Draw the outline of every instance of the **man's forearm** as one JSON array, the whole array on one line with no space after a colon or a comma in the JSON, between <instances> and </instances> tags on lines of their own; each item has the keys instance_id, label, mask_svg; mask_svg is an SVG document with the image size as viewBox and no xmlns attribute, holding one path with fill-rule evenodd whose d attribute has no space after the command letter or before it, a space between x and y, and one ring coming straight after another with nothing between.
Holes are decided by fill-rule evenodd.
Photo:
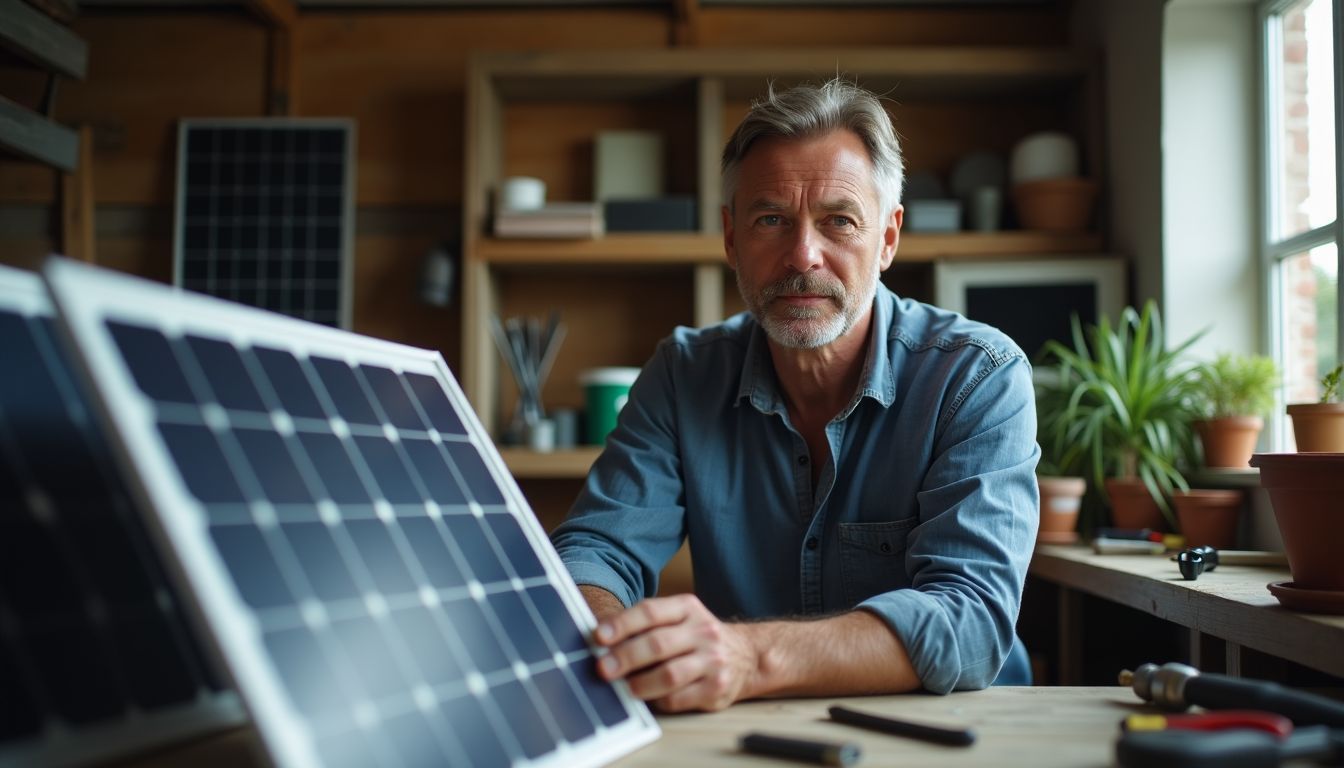
<instances>
[{"instance_id":1,"label":"man's forearm","mask_svg":"<svg viewBox=\"0 0 1344 768\"><path fill-rule=\"evenodd\" d=\"M598 621L617 614L626 609L623 603L612 593L602 588L591 585L579 585L579 589Z\"/></svg>"},{"instance_id":2,"label":"man's forearm","mask_svg":"<svg viewBox=\"0 0 1344 768\"><path fill-rule=\"evenodd\" d=\"M732 624L733 629L744 633L757 653L757 676L748 685L742 698L793 696L832 696L906 692L919 688L921 683L900 640L882 620L867 611L858 610L826 619Z\"/></svg>"}]
</instances>

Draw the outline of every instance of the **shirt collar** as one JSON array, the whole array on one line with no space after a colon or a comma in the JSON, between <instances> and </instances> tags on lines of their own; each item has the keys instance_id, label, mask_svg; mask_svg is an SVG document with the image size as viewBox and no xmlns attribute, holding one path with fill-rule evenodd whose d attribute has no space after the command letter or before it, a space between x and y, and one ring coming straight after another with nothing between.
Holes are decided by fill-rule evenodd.
<instances>
[{"instance_id":1,"label":"shirt collar","mask_svg":"<svg viewBox=\"0 0 1344 768\"><path fill-rule=\"evenodd\" d=\"M885 408L890 407L895 398L895 381L889 356L890 347L888 343L897 296L879 284L874 301L872 324L866 357L858 388L850 404L836 418L846 418L864 397L869 397ZM785 409L769 349L767 336L761 325L752 318L749 324L750 332L745 359L740 379L737 401L747 398L755 408L763 413L783 413Z\"/></svg>"}]
</instances>

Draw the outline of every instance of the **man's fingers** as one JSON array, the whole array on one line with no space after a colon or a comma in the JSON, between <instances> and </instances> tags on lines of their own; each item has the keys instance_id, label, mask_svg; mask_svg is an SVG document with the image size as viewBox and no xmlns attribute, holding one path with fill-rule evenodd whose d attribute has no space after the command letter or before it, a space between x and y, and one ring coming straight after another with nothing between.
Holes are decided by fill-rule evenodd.
<instances>
[{"instance_id":1,"label":"man's fingers","mask_svg":"<svg viewBox=\"0 0 1344 768\"><path fill-rule=\"evenodd\" d=\"M680 595L666 598L652 598L643 601L617 615L601 620L595 632L595 637L601 645L612 646L640 633L646 632L655 627L678 623L685 620L692 605L697 604Z\"/></svg>"},{"instance_id":2,"label":"man's fingers","mask_svg":"<svg viewBox=\"0 0 1344 768\"><path fill-rule=\"evenodd\" d=\"M703 657L698 654L688 654L671 659L640 673L630 676L627 680L633 693L639 698L647 701L660 699L693 684L705 674L706 669Z\"/></svg>"},{"instance_id":3,"label":"man's fingers","mask_svg":"<svg viewBox=\"0 0 1344 768\"><path fill-rule=\"evenodd\" d=\"M604 677L611 679L628 676L634 672L694 651L697 646L693 633L684 627L675 626L669 627L660 627L638 635L612 646L609 653L602 658L600 665Z\"/></svg>"}]
</instances>

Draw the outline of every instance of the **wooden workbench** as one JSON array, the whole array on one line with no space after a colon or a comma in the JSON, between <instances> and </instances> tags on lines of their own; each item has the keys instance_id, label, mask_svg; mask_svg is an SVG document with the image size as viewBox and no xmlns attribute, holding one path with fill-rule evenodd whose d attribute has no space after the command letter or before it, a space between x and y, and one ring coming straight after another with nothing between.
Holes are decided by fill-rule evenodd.
<instances>
[{"instance_id":1,"label":"wooden workbench","mask_svg":"<svg viewBox=\"0 0 1344 768\"><path fill-rule=\"evenodd\" d=\"M1030 574L1061 586L1058 613L1060 625L1060 683L1075 682L1079 656L1090 642L1105 642L1104 638L1088 638L1079 618L1078 597L1081 593L1104 598L1187 628L1192 631L1191 662L1199 666L1200 632L1225 641L1225 670L1230 674L1240 674L1242 647L1249 648L1343 678L1344 674L1344 617L1290 611L1282 607L1266 587L1268 583L1292 579L1286 567L1258 567L1222 565L1192 581L1185 581L1168 555L1098 555L1085 546L1038 545L1030 567Z\"/></svg>"}]
</instances>

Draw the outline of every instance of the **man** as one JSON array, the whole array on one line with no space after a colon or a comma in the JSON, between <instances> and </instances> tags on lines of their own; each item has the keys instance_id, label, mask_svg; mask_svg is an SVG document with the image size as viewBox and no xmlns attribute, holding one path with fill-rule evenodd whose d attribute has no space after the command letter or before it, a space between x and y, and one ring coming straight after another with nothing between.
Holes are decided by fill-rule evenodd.
<instances>
[{"instance_id":1,"label":"man","mask_svg":"<svg viewBox=\"0 0 1344 768\"><path fill-rule=\"evenodd\" d=\"M902 217L900 149L887 113L873 95L839 80L770 94L754 106L725 147L723 224L726 255L749 311L703 331L678 328L645 366L569 517L552 539L599 621L595 640L610 649L598 666L606 679L626 678L634 693L664 711L715 710L745 698L981 688L993 682L1014 641L1014 627L1037 524L1035 413L1029 363L1006 335L953 314L897 297L878 283L897 250ZM655 598L658 573L688 536L697 594Z\"/></svg>"}]
</instances>

